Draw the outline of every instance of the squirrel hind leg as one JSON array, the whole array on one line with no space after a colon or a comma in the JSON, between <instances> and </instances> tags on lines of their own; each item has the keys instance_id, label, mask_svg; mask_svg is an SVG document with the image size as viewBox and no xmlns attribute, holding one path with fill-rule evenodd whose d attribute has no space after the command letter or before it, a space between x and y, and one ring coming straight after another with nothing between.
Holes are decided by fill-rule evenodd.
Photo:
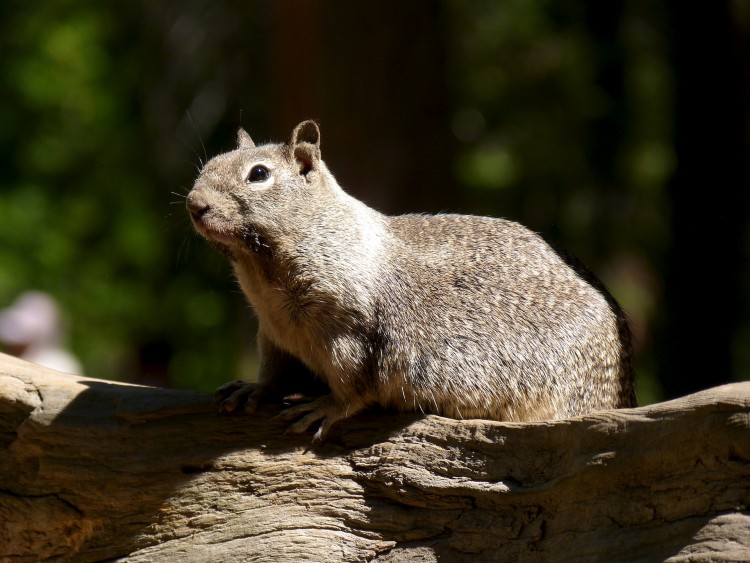
<instances>
[{"instance_id":1,"label":"squirrel hind leg","mask_svg":"<svg viewBox=\"0 0 750 563\"><path fill-rule=\"evenodd\" d=\"M355 405L350 403L344 405L337 401L333 395L329 394L307 403L297 405L280 412L276 417L282 420L291 421L303 414L303 417L288 427L287 433L302 433L308 430L315 422L320 421L320 425L313 438L313 442L322 442L333 424L340 420L347 418L359 412L365 407L364 403Z\"/></svg>"}]
</instances>

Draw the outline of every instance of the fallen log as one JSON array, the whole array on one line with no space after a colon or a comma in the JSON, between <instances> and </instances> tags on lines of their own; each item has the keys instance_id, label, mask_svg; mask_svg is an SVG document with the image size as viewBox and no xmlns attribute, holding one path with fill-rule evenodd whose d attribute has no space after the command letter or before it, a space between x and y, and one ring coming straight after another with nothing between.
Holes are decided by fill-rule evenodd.
<instances>
[{"instance_id":1,"label":"fallen log","mask_svg":"<svg viewBox=\"0 0 750 563\"><path fill-rule=\"evenodd\" d=\"M339 423L323 445L310 445L311 435L284 435L284 424L272 418L278 407L270 406L251 416L219 416L208 394L144 387L61 374L0 354L0 560L257 561L721 561L750 561L750 382L727 385L676 400L642 408L600 412L564 421L518 424L374 411Z\"/></svg>"}]
</instances>

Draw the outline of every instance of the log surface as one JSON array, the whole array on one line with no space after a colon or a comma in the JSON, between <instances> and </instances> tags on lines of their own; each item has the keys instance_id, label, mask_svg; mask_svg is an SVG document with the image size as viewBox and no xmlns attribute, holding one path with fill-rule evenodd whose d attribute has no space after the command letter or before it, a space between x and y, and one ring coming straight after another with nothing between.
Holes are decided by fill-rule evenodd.
<instances>
[{"instance_id":1,"label":"log surface","mask_svg":"<svg viewBox=\"0 0 750 563\"><path fill-rule=\"evenodd\" d=\"M750 382L722 386L670 402L633 409L600 412L568 420L524 424L442 418L375 411L338 423L324 445L310 446L311 435L284 436L284 425L272 418L279 407L270 406L251 416L219 416L207 394L136 386L61 374L0 354L0 561L74 560L183 561L729 561L750 561Z\"/></svg>"}]
</instances>

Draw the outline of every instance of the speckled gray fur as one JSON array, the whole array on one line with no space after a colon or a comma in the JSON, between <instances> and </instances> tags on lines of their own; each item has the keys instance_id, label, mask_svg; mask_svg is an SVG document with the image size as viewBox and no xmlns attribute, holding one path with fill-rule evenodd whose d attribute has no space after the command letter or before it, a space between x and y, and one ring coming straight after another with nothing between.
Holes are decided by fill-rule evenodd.
<instances>
[{"instance_id":1,"label":"speckled gray fur","mask_svg":"<svg viewBox=\"0 0 750 563\"><path fill-rule=\"evenodd\" d=\"M297 126L286 144L256 146L242 129L236 150L217 156L205 165L186 201L197 230L232 261L238 280L259 318L260 387L231 383L221 394L224 410L253 410L288 372L295 358L329 386L332 394L285 411L285 419L300 418L289 430L300 432L321 420L316 438L321 438L333 423L373 404L455 417L518 421L564 418L599 409L635 406L629 330L622 311L600 282L575 260L553 250L541 237L518 224L504 219L459 215L428 215L384 216L343 192L320 158L320 135L317 125L310 120Z\"/></svg>"}]
</instances>

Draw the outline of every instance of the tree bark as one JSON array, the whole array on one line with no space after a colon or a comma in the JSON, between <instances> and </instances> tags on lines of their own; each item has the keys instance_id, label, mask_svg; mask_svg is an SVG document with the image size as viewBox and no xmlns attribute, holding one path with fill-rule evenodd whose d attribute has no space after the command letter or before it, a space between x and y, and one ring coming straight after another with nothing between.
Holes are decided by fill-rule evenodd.
<instances>
[{"instance_id":1,"label":"tree bark","mask_svg":"<svg viewBox=\"0 0 750 563\"><path fill-rule=\"evenodd\" d=\"M310 445L311 435L285 435L283 424L273 419L276 405L251 416L218 416L208 394L143 387L65 375L0 354L0 561L72 560L97 561L121 558L128 561L591 561L741 561L750 559L750 382L728 385L670 402L636 409L600 412L568 420L517 424L374 411L339 423L324 445Z\"/></svg>"}]
</instances>

